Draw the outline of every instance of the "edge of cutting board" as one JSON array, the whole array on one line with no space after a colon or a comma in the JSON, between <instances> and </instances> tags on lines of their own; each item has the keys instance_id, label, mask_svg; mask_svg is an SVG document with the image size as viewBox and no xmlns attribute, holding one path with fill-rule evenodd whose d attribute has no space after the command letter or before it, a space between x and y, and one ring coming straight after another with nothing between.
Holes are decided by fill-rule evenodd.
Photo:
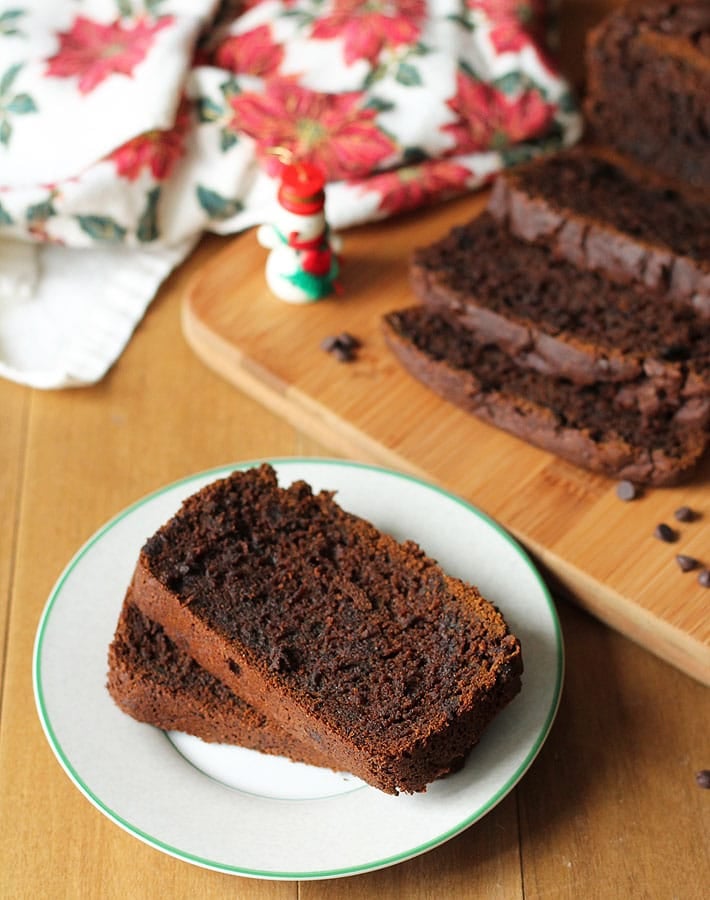
<instances>
[{"instance_id":1,"label":"edge of cutting board","mask_svg":"<svg viewBox=\"0 0 710 900\"><path fill-rule=\"evenodd\" d=\"M431 241L481 210L486 197L478 194L425 212L351 230L344 235L344 294L303 308L279 302L269 293L264 280L265 251L257 245L253 230L237 236L198 270L187 285L181 311L184 336L195 353L210 369L337 454L413 473L461 495L501 523L528 549L550 581L592 614L697 680L710 685L710 591L699 586L694 573L682 574L673 559L678 552L694 555L710 566L710 459L706 459L694 479L681 487L650 490L630 504L616 498L614 482L578 468L483 423L444 402L406 374L386 348L378 325L382 313L415 302L408 285L407 263L411 247ZM678 526L682 534L677 544L663 544L651 536L657 521L673 521L673 511L682 504L691 506L702 514L698 522ZM356 360L343 365L319 348L324 337L347 330L364 342Z\"/></svg>"}]
</instances>

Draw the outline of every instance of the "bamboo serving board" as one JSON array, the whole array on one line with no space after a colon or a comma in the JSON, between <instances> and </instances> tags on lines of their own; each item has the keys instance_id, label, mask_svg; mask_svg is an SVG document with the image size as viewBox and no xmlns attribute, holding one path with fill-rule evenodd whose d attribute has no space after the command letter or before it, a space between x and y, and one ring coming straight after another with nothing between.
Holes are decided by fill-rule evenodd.
<instances>
[{"instance_id":1,"label":"bamboo serving board","mask_svg":"<svg viewBox=\"0 0 710 900\"><path fill-rule=\"evenodd\" d=\"M631 503L617 499L614 481L588 473L472 417L445 402L409 376L386 348L380 329L381 314L414 303L406 272L412 247L431 242L481 210L486 198L479 194L426 212L352 230L344 235L343 295L305 306L292 306L272 297L264 279L265 252L251 231L238 236L213 257L189 283L183 305L183 329L190 346L210 368L337 453L420 475L468 499L511 531L529 550L551 582L599 618L699 680L710 685L710 589L698 585L696 572L682 573L674 560L677 553L694 556L710 567L710 458L691 482L681 487L649 490ZM342 363L320 348L324 338L347 331L363 341L355 361ZM678 528L680 540L668 545L653 537L653 529L662 520ZM686 525L675 522L673 512L683 504L698 511L699 519Z\"/></svg>"}]
</instances>

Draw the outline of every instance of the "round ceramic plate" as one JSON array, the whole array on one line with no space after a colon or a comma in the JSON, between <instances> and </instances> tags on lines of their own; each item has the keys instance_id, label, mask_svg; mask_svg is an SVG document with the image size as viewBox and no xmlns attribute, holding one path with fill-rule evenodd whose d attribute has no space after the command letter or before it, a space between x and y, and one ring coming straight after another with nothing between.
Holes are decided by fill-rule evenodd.
<instances>
[{"instance_id":1,"label":"round ceramic plate","mask_svg":"<svg viewBox=\"0 0 710 900\"><path fill-rule=\"evenodd\" d=\"M158 491L125 510L94 535L67 566L49 598L36 635L33 668L36 704L49 743L67 774L90 801L117 824L155 848L190 863L227 873L271 879L312 879L351 875L391 865L436 847L480 819L508 793L528 769L548 733L558 705L563 675L563 651L559 625L549 592L526 554L500 526L459 498L415 478L370 466L332 460L290 459L273 461L282 486L303 478L315 488L334 490L341 506L368 519L397 538L415 540L450 573L473 583L500 608L522 644L525 667L522 692L493 722L461 771L432 785L420 795L388 796L350 777L237 748L211 745L134 721L116 707L106 690L107 651L138 554L145 540L176 511L185 497L236 468L248 468L253 462L200 473Z\"/></svg>"}]
</instances>

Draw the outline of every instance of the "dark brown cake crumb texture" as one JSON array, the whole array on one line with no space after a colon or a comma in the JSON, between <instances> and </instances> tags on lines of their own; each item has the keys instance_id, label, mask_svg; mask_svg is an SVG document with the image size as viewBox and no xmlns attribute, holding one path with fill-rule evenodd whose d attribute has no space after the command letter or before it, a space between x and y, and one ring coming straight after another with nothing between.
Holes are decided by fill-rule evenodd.
<instances>
[{"instance_id":1,"label":"dark brown cake crumb texture","mask_svg":"<svg viewBox=\"0 0 710 900\"><path fill-rule=\"evenodd\" d=\"M493 671L509 651L506 631L481 602L468 616L453 601L441 570L414 544L399 545L362 520L343 512L326 492L315 496L303 481L279 491L273 472L262 471L218 483L197 498L188 500L181 512L145 546L154 575L212 627L267 660L270 669L307 694L321 711L346 719L353 735L397 734L422 717L422 708L441 709L454 716L469 679Z\"/></svg>"}]
</instances>

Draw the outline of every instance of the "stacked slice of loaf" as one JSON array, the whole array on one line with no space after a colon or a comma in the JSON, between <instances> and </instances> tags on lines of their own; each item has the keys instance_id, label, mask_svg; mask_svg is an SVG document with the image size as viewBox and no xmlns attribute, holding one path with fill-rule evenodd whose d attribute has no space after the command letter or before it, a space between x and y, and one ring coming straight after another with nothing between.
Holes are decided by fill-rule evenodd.
<instances>
[{"instance_id":1,"label":"stacked slice of loaf","mask_svg":"<svg viewBox=\"0 0 710 900\"><path fill-rule=\"evenodd\" d=\"M710 417L710 206L707 195L683 182L684 167L679 165L672 180L663 172L641 165L641 155L621 157L615 148L588 145L511 170L497 179L486 213L414 253L411 270L413 288L423 306L391 313L384 321L386 341L408 370L439 394L485 420L587 468L610 476L654 484L671 484L690 474L706 450ZM701 16L704 43L686 34L697 0L683 4L674 4L664 19L642 16L635 6L612 17L592 35L592 52L621 21L630 21L630 32L648 39L649 21L663 34L662 48L691 46L710 72L710 18ZM597 77L592 89L604 91L607 82ZM706 155L710 157L710 131L705 138Z\"/></svg>"},{"instance_id":2,"label":"stacked slice of loaf","mask_svg":"<svg viewBox=\"0 0 710 900\"><path fill-rule=\"evenodd\" d=\"M294 760L324 767L333 767L332 761L312 747L307 747L281 729L202 667L170 639L162 627L145 616L132 601L130 591L125 600L109 653L108 689L119 707L134 718L167 731L181 731L198 737L205 741L238 745L265 753L289 757Z\"/></svg>"},{"instance_id":3,"label":"stacked slice of loaf","mask_svg":"<svg viewBox=\"0 0 710 900\"><path fill-rule=\"evenodd\" d=\"M314 493L303 481L281 489L272 468L265 465L220 479L189 498L174 517L143 546L109 655L109 690L120 707L136 718L162 728L184 730L206 739L234 743L349 772L388 793L423 791L430 782L459 768L491 719L521 690L521 648L498 610L473 587L448 576L412 542L401 543L339 507L329 492Z\"/></svg>"}]
</instances>

